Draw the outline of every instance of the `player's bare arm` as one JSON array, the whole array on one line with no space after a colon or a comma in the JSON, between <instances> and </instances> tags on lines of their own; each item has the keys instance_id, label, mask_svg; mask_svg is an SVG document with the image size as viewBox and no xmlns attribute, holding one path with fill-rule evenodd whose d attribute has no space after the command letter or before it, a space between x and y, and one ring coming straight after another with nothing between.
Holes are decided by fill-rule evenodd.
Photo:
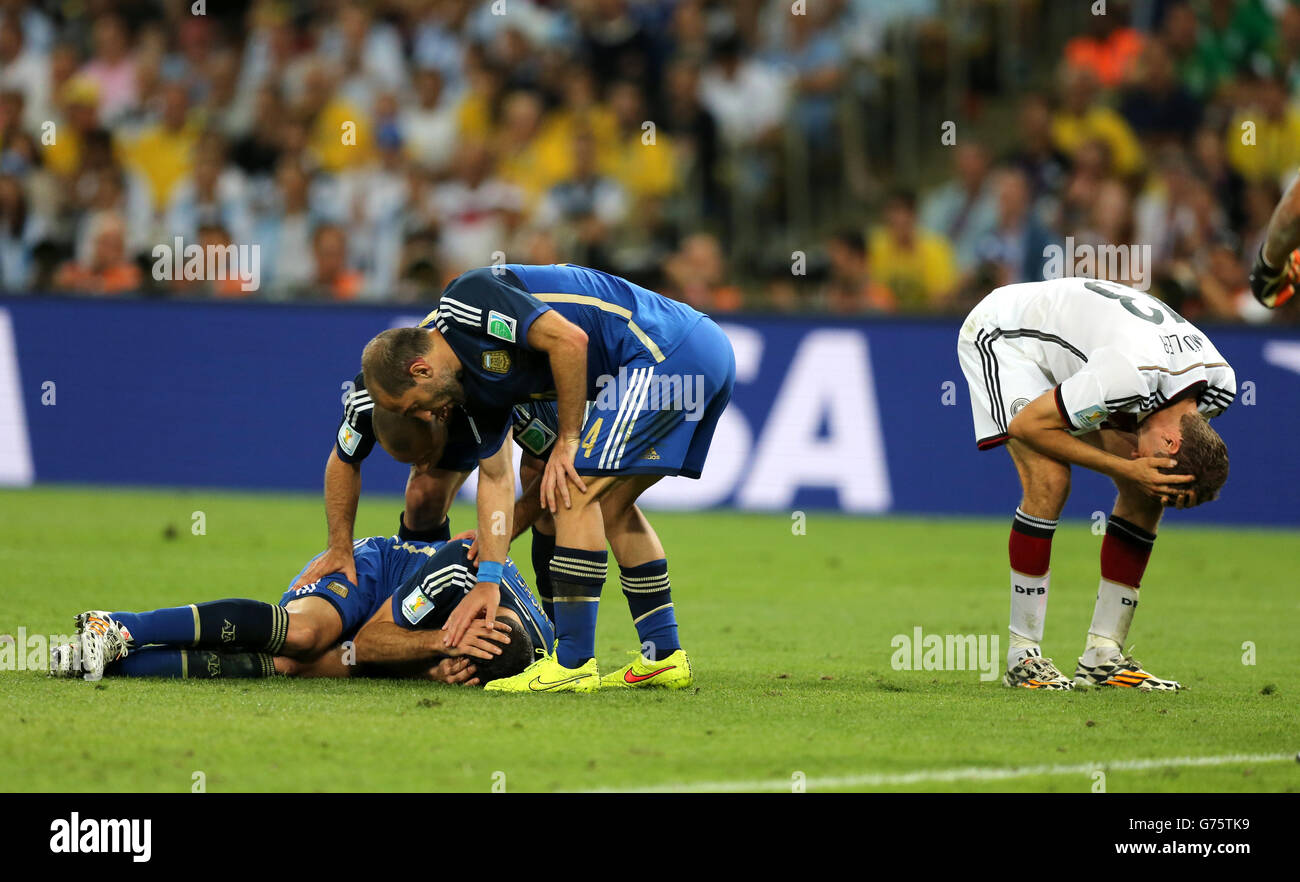
<instances>
[{"instance_id":1,"label":"player's bare arm","mask_svg":"<svg viewBox=\"0 0 1300 882\"><path fill-rule=\"evenodd\" d=\"M501 622L490 622L483 619L472 621L462 639L448 646L444 629L412 630L400 627L393 621L391 604L384 604L362 628L354 640L357 664L396 665L427 661L432 662L440 658L454 658L467 657L485 659L502 654L501 646L509 643L508 626Z\"/></svg>"},{"instance_id":2,"label":"player's bare arm","mask_svg":"<svg viewBox=\"0 0 1300 882\"><path fill-rule=\"evenodd\" d=\"M510 542L515 490L511 450L512 443L508 435L494 455L480 461L477 495L478 529L477 533L479 574L481 579L489 569L496 569L498 581L479 581L454 610L446 623L444 645L453 646L459 643L474 620L481 612L489 622L495 620L500 598L499 574L507 555Z\"/></svg>"},{"instance_id":3,"label":"player's bare arm","mask_svg":"<svg viewBox=\"0 0 1300 882\"><path fill-rule=\"evenodd\" d=\"M550 311L538 317L528 330L527 341L532 348L547 353L556 389L558 413L558 436L544 470L540 487L541 505L554 512L561 500L567 509L571 505L568 487L569 480L585 493L586 487L573 465L578 448L587 397L587 334L555 311Z\"/></svg>"},{"instance_id":4,"label":"player's bare arm","mask_svg":"<svg viewBox=\"0 0 1300 882\"><path fill-rule=\"evenodd\" d=\"M1159 469L1176 467L1176 460L1156 456L1133 459L1125 459L1073 436L1057 407L1054 390L1049 390L1030 403L1013 418L1008 428L1009 435L1043 455L1104 474L1116 480L1128 481L1138 486L1148 495L1165 502L1180 495L1180 485L1194 480L1194 476L1165 474Z\"/></svg>"},{"instance_id":5,"label":"player's bare arm","mask_svg":"<svg viewBox=\"0 0 1300 882\"><path fill-rule=\"evenodd\" d=\"M311 583L330 573L341 572L355 584L357 578L352 546L356 513L361 491L361 469L359 463L346 463L339 458L336 451L332 449L326 464L324 483L324 490L328 537L327 549L299 578L292 587L300 587Z\"/></svg>"},{"instance_id":6,"label":"player's bare arm","mask_svg":"<svg viewBox=\"0 0 1300 882\"><path fill-rule=\"evenodd\" d=\"M1290 185L1274 210L1267 227L1265 238L1257 255L1249 277L1251 289L1257 300L1266 307L1275 308L1291 299L1300 269L1300 255L1295 254L1300 245L1300 177Z\"/></svg>"}]
</instances>

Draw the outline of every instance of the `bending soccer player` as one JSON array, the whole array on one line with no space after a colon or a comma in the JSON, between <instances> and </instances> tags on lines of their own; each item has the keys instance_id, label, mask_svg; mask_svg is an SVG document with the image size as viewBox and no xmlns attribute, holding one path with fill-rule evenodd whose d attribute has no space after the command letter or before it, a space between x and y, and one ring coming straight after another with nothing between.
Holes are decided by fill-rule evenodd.
<instances>
[{"instance_id":1,"label":"bending soccer player","mask_svg":"<svg viewBox=\"0 0 1300 882\"><path fill-rule=\"evenodd\" d=\"M1214 500L1229 474L1226 445L1207 421L1229 407L1237 392L1234 372L1206 335L1154 297L1118 284L1079 278L1013 285L994 290L970 314L959 333L958 356L970 389L976 441L982 451L1006 444L1024 490L1010 533L1011 601L1010 636L1005 685L1050 690L1087 686L1133 687L1144 691L1180 689L1179 683L1148 674L1123 648L1138 604L1139 589L1165 505L1185 507ZM1073 678L1066 678L1041 651L1050 578L1051 541L1070 489L1071 465L1079 465L1111 477L1119 491L1101 547L1101 577L1093 618Z\"/></svg>"},{"instance_id":2,"label":"bending soccer player","mask_svg":"<svg viewBox=\"0 0 1300 882\"><path fill-rule=\"evenodd\" d=\"M293 587L309 584L334 571L355 580L356 566L352 552L356 512L361 493L361 466L377 443L397 461L411 466L405 490L405 508L399 520L398 538L423 542L446 541L451 537L447 513L454 496L476 464L476 445L463 420L447 423L434 419L416 419L381 410L376 412L361 374L356 374L352 389L344 399L344 410L325 469L324 486L328 547L299 577Z\"/></svg>"},{"instance_id":3,"label":"bending soccer player","mask_svg":"<svg viewBox=\"0 0 1300 882\"><path fill-rule=\"evenodd\" d=\"M418 328L385 330L365 347L362 366L366 385L376 406L422 420L462 408L479 440L478 531L480 581L448 620L448 638L454 641L480 613L492 620L499 600L497 572L512 535L514 484L507 442L512 406L534 399L555 398L559 436L548 457L539 488L540 503L555 517L556 545L550 563L557 637L556 650L518 676L491 684L500 691L593 691L602 685L594 654L596 611L607 572L607 543L613 549L644 652L604 684L684 686L692 680L689 662L678 641L665 552L645 517L622 518L642 493L665 475L700 476L718 419L730 399L736 369L730 343L714 322L692 308L610 275L582 267L506 265L472 270L455 279L441 295L438 308Z\"/></svg>"},{"instance_id":4,"label":"bending soccer player","mask_svg":"<svg viewBox=\"0 0 1300 882\"><path fill-rule=\"evenodd\" d=\"M460 641L448 646L441 633L411 633L396 637L362 627L393 602L391 598L425 590L431 600L441 595L444 615L428 621L440 623L473 582L465 543L409 543L395 538L374 537L356 542L357 582L335 573L309 585L286 591L278 606L252 599L231 599L138 613L91 611L76 616L79 644L54 648L51 658L51 675L96 679L106 673L129 676L196 677L265 677L278 673L305 676L351 676L354 666L365 673L392 673L421 676L449 683L473 683L516 673L533 660L532 647L548 648L553 637L551 627L514 565L507 563L502 617L497 622L475 621Z\"/></svg>"}]
</instances>

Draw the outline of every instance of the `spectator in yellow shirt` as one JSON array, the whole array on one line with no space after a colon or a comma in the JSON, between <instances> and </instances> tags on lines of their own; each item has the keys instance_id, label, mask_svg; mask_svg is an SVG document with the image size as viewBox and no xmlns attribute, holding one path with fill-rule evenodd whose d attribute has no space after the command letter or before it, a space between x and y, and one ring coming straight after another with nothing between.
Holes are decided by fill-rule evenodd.
<instances>
[{"instance_id":1,"label":"spectator in yellow shirt","mask_svg":"<svg viewBox=\"0 0 1300 882\"><path fill-rule=\"evenodd\" d=\"M900 311L913 311L941 307L952 295L959 277L952 247L943 236L920 228L917 223L916 196L909 191L897 191L887 199L884 210L884 224L870 233L868 261L876 280L894 292Z\"/></svg>"},{"instance_id":2,"label":"spectator in yellow shirt","mask_svg":"<svg viewBox=\"0 0 1300 882\"><path fill-rule=\"evenodd\" d=\"M1109 150L1114 172L1124 177L1140 172L1143 164L1141 145L1130 127L1120 114L1098 100L1095 76L1088 70L1081 68L1065 68L1062 74L1062 107L1052 116L1052 141L1060 151L1072 157L1087 143L1095 140L1103 142Z\"/></svg>"},{"instance_id":3,"label":"spectator in yellow shirt","mask_svg":"<svg viewBox=\"0 0 1300 882\"><path fill-rule=\"evenodd\" d=\"M44 143L47 139L42 138L44 167L60 178L68 179L75 175L80 168L86 134L98 126L98 89L94 82L88 78L77 76L69 79L60 91L59 102L62 106L62 119L56 121L52 143Z\"/></svg>"},{"instance_id":4,"label":"spectator in yellow shirt","mask_svg":"<svg viewBox=\"0 0 1300 882\"><path fill-rule=\"evenodd\" d=\"M567 145L550 144L539 137L542 127L543 105L540 97L534 92L527 90L511 92L506 98L502 108L502 123L497 141L498 173L503 180L515 186L524 194L526 210L529 214L540 197L556 183L566 177L572 167Z\"/></svg>"},{"instance_id":5,"label":"spectator in yellow shirt","mask_svg":"<svg viewBox=\"0 0 1300 882\"><path fill-rule=\"evenodd\" d=\"M304 78L304 90L299 109L309 128L309 149L323 171L333 173L366 165L373 156L372 122L370 116L336 95L334 78L322 67L318 66L311 69Z\"/></svg>"},{"instance_id":6,"label":"spectator in yellow shirt","mask_svg":"<svg viewBox=\"0 0 1300 882\"><path fill-rule=\"evenodd\" d=\"M177 81L163 86L163 101L161 121L146 129L133 141L123 146L121 158L124 164L139 173L148 183L155 211L162 211L168 205L176 185L193 171L194 149L198 141L199 125L190 118L188 94L184 85Z\"/></svg>"},{"instance_id":7,"label":"spectator in yellow shirt","mask_svg":"<svg viewBox=\"0 0 1300 882\"><path fill-rule=\"evenodd\" d=\"M644 124L648 121L640 90L637 85L628 81L619 81L612 86L609 93L609 102L618 124L618 138L606 163L607 172L618 181L636 201L663 198L677 187L677 171L675 165L673 147L668 136L656 128L647 130Z\"/></svg>"},{"instance_id":8,"label":"spectator in yellow shirt","mask_svg":"<svg viewBox=\"0 0 1300 882\"><path fill-rule=\"evenodd\" d=\"M552 156L557 150L564 158L564 178L575 173L571 150L576 138L593 138L598 155L603 162L614 152L618 139L618 124L611 109L598 99L596 83L590 70L577 64L566 69L563 90L563 104L551 111L544 120L539 138L545 152Z\"/></svg>"},{"instance_id":9,"label":"spectator in yellow shirt","mask_svg":"<svg viewBox=\"0 0 1300 882\"><path fill-rule=\"evenodd\" d=\"M1272 77L1261 77L1252 84L1253 105L1238 113L1226 130L1226 152L1229 165L1249 182L1277 181L1293 173L1300 162L1300 112L1288 104L1286 92L1280 80Z\"/></svg>"}]
</instances>

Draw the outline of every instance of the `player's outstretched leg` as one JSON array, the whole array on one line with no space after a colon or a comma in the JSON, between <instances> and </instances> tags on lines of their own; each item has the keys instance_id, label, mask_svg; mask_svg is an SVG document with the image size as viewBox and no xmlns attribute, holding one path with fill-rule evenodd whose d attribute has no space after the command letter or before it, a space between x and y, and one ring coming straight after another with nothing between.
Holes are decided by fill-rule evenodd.
<instances>
[{"instance_id":1,"label":"player's outstretched leg","mask_svg":"<svg viewBox=\"0 0 1300 882\"><path fill-rule=\"evenodd\" d=\"M187 649L159 646L148 646L132 652L126 657L107 667L104 672L106 676L147 677L197 679L265 678L277 675L275 657L270 653L256 652L219 651L207 649Z\"/></svg>"},{"instance_id":2,"label":"player's outstretched leg","mask_svg":"<svg viewBox=\"0 0 1300 882\"><path fill-rule=\"evenodd\" d=\"M154 644L163 644L227 650L233 647L257 649L275 654L283 648L289 625L289 614L283 607L252 599L227 599L138 613L116 612L109 616L118 626L128 648Z\"/></svg>"},{"instance_id":3,"label":"player's outstretched leg","mask_svg":"<svg viewBox=\"0 0 1300 882\"><path fill-rule=\"evenodd\" d=\"M1077 686L1132 688L1142 691L1178 691L1182 686L1176 681L1163 679L1146 672L1140 663L1123 650L1138 603L1140 581L1149 560L1156 536L1154 531L1159 519L1158 506L1153 512L1144 499L1134 499L1123 492L1109 521L1101 550L1101 576L1096 603L1084 653L1079 659L1073 681Z\"/></svg>"},{"instance_id":4,"label":"player's outstretched leg","mask_svg":"<svg viewBox=\"0 0 1300 882\"><path fill-rule=\"evenodd\" d=\"M273 656L284 647L290 615L284 608L250 599L229 599L139 613L93 610L79 614L75 620L79 643L77 650L81 671L87 679L99 679L107 667L121 661L142 647L155 644L200 649L217 649L229 652L237 648L258 650ZM61 652L51 654L51 674L75 677L76 671L69 672L71 653L59 648Z\"/></svg>"},{"instance_id":5,"label":"player's outstretched leg","mask_svg":"<svg viewBox=\"0 0 1300 882\"><path fill-rule=\"evenodd\" d=\"M129 635L124 632L119 623L112 619L110 613L103 611L87 611L76 616L75 625L79 638L80 666L86 680L96 680L103 676L106 666L114 663L125 657L128 652ZM62 651L61 656L68 654Z\"/></svg>"}]
</instances>

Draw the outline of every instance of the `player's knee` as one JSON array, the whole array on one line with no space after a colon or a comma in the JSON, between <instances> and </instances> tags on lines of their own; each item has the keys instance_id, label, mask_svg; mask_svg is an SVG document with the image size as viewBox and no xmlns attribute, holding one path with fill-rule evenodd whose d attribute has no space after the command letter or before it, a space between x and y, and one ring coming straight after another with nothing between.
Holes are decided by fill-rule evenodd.
<instances>
[{"instance_id":1,"label":"player's knee","mask_svg":"<svg viewBox=\"0 0 1300 882\"><path fill-rule=\"evenodd\" d=\"M531 482L541 476L544 470L544 462L541 460L526 454L521 460L520 465L520 478L521 486L528 487Z\"/></svg>"},{"instance_id":2,"label":"player's knee","mask_svg":"<svg viewBox=\"0 0 1300 882\"><path fill-rule=\"evenodd\" d=\"M275 670L277 674L285 676L297 676L304 666L296 660L286 656L276 656L274 660Z\"/></svg>"},{"instance_id":3,"label":"player's knee","mask_svg":"<svg viewBox=\"0 0 1300 882\"><path fill-rule=\"evenodd\" d=\"M302 659L318 654L328 647L331 635L327 634L327 630L310 616L290 613L285 642L282 651L287 655Z\"/></svg>"},{"instance_id":4,"label":"player's knee","mask_svg":"<svg viewBox=\"0 0 1300 882\"><path fill-rule=\"evenodd\" d=\"M446 519L449 500L447 490L437 482L426 477L422 480L411 479L408 483L405 500L408 526L412 529L428 529L438 526Z\"/></svg>"}]
</instances>

